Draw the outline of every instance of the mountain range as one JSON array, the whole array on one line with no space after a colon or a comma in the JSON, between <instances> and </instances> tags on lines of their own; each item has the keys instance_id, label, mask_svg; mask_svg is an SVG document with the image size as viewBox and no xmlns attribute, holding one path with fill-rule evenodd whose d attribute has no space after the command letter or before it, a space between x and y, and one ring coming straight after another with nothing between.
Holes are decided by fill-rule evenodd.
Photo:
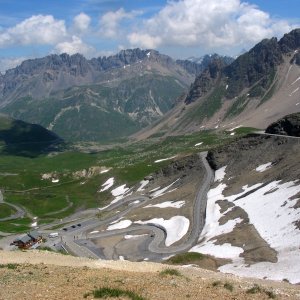
<instances>
[{"instance_id":1,"label":"mountain range","mask_svg":"<svg viewBox=\"0 0 300 300\"><path fill-rule=\"evenodd\" d=\"M201 63L192 62L187 60L175 60L154 50L131 49L120 51L117 55L106 57L95 58L88 60L79 54L70 56L66 54L58 55L51 55L43 58L24 61L21 65L8 71L0 77L0 105L1 111L15 118L34 123L40 124L55 132L67 140L106 141L121 137L127 136L145 126L150 124L174 107L179 96L185 94L196 75L200 74L210 62L217 57L222 60L223 58L217 54L204 57ZM230 61L229 57L224 57L225 61Z\"/></svg>"},{"instance_id":2,"label":"mountain range","mask_svg":"<svg viewBox=\"0 0 300 300\"><path fill-rule=\"evenodd\" d=\"M202 57L183 60L175 60L154 50L145 50L137 49L123 50L112 56L95 58L88 60L79 54L70 56L66 54L48 56L43 58L24 61L21 65L8 71L0 77L0 110L14 118L41 125L53 131L66 140L73 141L109 141L127 137L137 132L136 137L144 138L156 134L160 136L172 134L181 134L206 129L230 128L240 126L263 128L283 116L299 110L300 106L299 90L300 66L300 29L294 29L278 41L277 38L265 39L246 52L235 59L215 54Z\"/></svg>"},{"instance_id":3,"label":"mountain range","mask_svg":"<svg viewBox=\"0 0 300 300\"><path fill-rule=\"evenodd\" d=\"M247 52L241 55L230 64L225 64L224 60L216 59L212 61L202 73L198 75L181 103L174 108L160 123L153 126L141 135L144 138L160 131L160 137L164 134L179 134L206 129L230 128L244 126L264 129L267 125L284 116L300 110L300 66L299 62L300 38L300 29L295 29L278 41L277 38L264 39Z\"/></svg>"}]
</instances>

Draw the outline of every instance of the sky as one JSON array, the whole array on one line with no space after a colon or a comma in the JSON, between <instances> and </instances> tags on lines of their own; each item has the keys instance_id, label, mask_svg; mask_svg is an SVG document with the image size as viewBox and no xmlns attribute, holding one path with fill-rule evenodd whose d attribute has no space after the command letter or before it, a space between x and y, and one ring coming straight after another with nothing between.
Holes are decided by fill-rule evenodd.
<instances>
[{"instance_id":1,"label":"sky","mask_svg":"<svg viewBox=\"0 0 300 300\"><path fill-rule=\"evenodd\" d=\"M25 59L41 57L51 54L57 54L66 53L71 54L80 53L88 58L114 54L123 49L132 48L155 49L174 58L200 57L205 54L216 53L234 56L240 53L244 49L248 50L262 39L275 36L279 38L293 29L300 27L300 0L251 0L247 1L237 0L90 0L0 0L0 71L2 72L19 64Z\"/></svg>"}]
</instances>

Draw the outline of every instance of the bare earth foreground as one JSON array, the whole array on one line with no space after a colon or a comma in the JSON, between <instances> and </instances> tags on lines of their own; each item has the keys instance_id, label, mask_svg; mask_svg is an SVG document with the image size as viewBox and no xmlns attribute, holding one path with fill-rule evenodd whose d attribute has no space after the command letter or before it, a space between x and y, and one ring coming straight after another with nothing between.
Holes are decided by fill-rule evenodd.
<instances>
[{"instance_id":1,"label":"bare earth foreground","mask_svg":"<svg viewBox=\"0 0 300 300\"><path fill-rule=\"evenodd\" d=\"M145 299L270 299L300 299L300 286L289 284L285 282L278 282L236 277L231 275L218 273L191 267L178 267L179 275L162 275L161 271L167 269L167 265L146 262L136 263L125 261L109 261L80 258L42 251L12 252L0 251L0 299L93 299L91 292L96 289L106 287L132 291ZM253 294L248 292L255 284L259 287ZM130 298L117 298L121 300Z\"/></svg>"}]
</instances>

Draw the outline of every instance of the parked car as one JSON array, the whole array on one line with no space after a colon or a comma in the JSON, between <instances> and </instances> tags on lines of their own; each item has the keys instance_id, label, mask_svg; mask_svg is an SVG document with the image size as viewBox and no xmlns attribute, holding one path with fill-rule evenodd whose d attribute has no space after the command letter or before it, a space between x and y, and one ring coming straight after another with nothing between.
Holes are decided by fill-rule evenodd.
<instances>
[{"instance_id":1,"label":"parked car","mask_svg":"<svg viewBox=\"0 0 300 300\"><path fill-rule=\"evenodd\" d=\"M58 232L54 232L52 233L51 233L47 236L50 238L55 238L59 236Z\"/></svg>"}]
</instances>

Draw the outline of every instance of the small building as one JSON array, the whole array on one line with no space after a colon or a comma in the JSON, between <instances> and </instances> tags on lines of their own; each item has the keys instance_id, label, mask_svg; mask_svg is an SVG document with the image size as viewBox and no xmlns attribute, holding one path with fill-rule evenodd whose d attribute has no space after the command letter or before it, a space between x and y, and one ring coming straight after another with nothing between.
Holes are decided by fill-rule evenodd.
<instances>
[{"instance_id":1,"label":"small building","mask_svg":"<svg viewBox=\"0 0 300 300\"><path fill-rule=\"evenodd\" d=\"M14 240L12 243L14 245L21 249L28 249L34 246L35 249L37 245L42 242L42 236L38 231L34 230L35 231L31 231L26 234L23 235Z\"/></svg>"}]
</instances>

